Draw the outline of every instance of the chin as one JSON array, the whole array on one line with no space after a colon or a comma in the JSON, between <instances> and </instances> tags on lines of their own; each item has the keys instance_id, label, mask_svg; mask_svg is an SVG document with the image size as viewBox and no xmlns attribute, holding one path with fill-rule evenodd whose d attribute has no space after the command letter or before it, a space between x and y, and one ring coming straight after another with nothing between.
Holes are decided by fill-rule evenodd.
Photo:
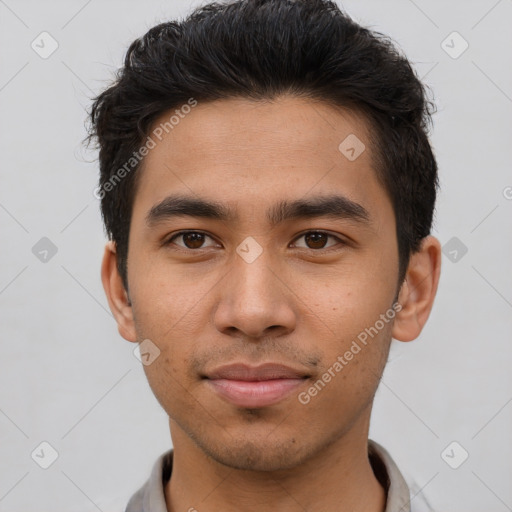
<instances>
[{"instance_id":1,"label":"chin","mask_svg":"<svg viewBox=\"0 0 512 512\"><path fill-rule=\"evenodd\" d=\"M286 470L302 464L308 457L310 452L304 442L297 442L300 436L279 439L272 431L267 433L262 437L251 439L247 438L247 432L241 433L239 439L228 435L210 439L193 439L199 448L211 459L227 467L239 470L270 472Z\"/></svg>"},{"instance_id":2,"label":"chin","mask_svg":"<svg viewBox=\"0 0 512 512\"><path fill-rule=\"evenodd\" d=\"M233 469L242 470L264 472L272 472L286 470L300 465L302 457L297 453L284 446L268 446L262 446L258 443L245 442L242 446L224 446L217 450L204 450L207 454L217 462Z\"/></svg>"}]
</instances>

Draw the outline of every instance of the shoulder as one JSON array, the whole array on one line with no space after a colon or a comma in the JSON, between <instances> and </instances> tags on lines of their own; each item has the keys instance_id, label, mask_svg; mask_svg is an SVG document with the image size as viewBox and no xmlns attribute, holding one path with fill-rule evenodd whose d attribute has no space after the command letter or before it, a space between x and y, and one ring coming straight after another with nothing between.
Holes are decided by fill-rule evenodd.
<instances>
[{"instance_id":1,"label":"shoulder","mask_svg":"<svg viewBox=\"0 0 512 512\"><path fill-rule=\"evenodd\" d=\"M169 480L172 470L173 450L171 449L161 455L154 464L149 479L135 493L130 499L124 512L167 512L165 501L165 495L164 491L166 482Z\"/></svg>"}]
</instances>

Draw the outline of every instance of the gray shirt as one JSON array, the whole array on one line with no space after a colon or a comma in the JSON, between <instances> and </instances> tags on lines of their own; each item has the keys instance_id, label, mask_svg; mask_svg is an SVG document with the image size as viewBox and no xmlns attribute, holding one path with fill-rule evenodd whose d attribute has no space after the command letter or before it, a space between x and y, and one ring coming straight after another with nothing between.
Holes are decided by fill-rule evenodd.
<instances>
[{"instance_id":1,"label":"gray shirt","mask_svg":"<svg viewBox=\"0 0 512 512\"><path fill-rule=\"evenodd\" d=\"M388 452L380 445L369 438L368 443L368 451L370 463L377 478L387 492L387 499L385 512L422 512L431 510L421 496L415 494L412 510L411 505L412 500L408 486L401 473ZM164 492L165 485L171 477L173 450L171 449L159 457L154 465L149 479L130 499L125 512L168 512L166 506Z\"/></svg>"}]
</instances>

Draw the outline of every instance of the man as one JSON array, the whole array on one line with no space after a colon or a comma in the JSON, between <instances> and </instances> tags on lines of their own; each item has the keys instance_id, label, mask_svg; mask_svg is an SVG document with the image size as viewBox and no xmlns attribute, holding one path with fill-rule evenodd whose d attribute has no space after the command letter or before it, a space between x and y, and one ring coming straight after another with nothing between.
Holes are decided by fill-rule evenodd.
<instances>
[{"instance_id":1,"label":"man","mask_svg":"<svg viewBox=\"0 0 512 512\"><path fill-rule=\"evenodd\" d=\"M131 498L126 512L336 511L341 512L401 512L420 509L388 451L367 437L373 400L387 359L392 338L406 342L418 337L431 311L440 275L440 243L430 234L437 187L437 167L426 132L432 109L423 87L407 61L386 38L357 25L332 2L321 0L243 0L232 3L206 5L181 22L159 24L131 45L116 82L97 97L91 111L91 137L98 138L101 177L98 192L108 237L101 278L121 336L140 345L145 372L155 396L168 414L173 447L156 462L149 481Z\"/></svg>"}]
</instances>

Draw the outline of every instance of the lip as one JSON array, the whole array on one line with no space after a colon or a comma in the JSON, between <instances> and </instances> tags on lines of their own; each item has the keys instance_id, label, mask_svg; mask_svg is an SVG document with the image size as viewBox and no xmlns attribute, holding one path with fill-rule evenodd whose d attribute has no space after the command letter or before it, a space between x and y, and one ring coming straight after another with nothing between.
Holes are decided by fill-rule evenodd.
<instances>
[{"instance_id":1,"label":"lip","mask_svg":"<svg viewBox=\"0 0 512 512\"><path fill-rule=\"evenodd\" d=\"M216 393L236 406L248 408L255 408L268 406L278 403L304 383L308 376L306 372L280 364L268 363L254 367L239 363L220 367L206 374L207 383Z\"/></svg>"},{"instance_id":2,"label":"lip","mask_svg":"<svg viewBox=\"0 0 512 512\"><path fill-rule=\"evenodd\" d=\"M309 376L305 371L293 368L282 364L274 363L267 363L256 366L252 366L242 363L234 363L219 367L205 374L208 379L223 379L243 381L259 381L279 379L295 379Z\"/></svg>"}]
</instances>

